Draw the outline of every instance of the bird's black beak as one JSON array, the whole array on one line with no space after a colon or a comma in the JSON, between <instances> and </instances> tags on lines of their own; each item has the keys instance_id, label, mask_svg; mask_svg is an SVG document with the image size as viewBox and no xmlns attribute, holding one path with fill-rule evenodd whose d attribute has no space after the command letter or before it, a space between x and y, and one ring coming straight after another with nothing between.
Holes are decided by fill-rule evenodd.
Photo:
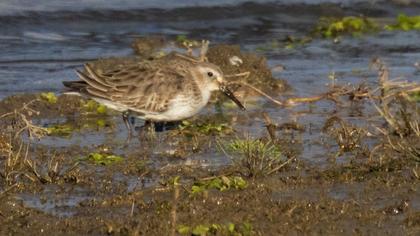
<instances>
[{"instance_id":1,"label":"bird's black beak","mask_svg":"<svg viewBox=\"0 0 420 236\"><path fill-rule=\"evenodd\" d=\"M238 99L234 96L233 92L226 87L226 85L220 85L220 90L228 97L242 110L246 110L246 109Z\"/></svg>"}]
</instances>

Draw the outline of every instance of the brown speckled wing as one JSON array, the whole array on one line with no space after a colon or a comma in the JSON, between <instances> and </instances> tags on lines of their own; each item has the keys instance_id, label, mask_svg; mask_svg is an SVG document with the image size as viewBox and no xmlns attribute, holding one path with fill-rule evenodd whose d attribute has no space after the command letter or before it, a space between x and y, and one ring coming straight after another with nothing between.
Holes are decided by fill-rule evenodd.
<instances>
[{"instance_id":1,"label":"brown speckled wing","mask_svg":"<svg viewBox=\"0 0 420 236\"><path fill-rule=\"evenodd\" d=\"M187 84L193 81L184 70L178 71L171 69L166 69L160 66L155 66L149 63L143 64L132 65L113 71L102 74L102 73L95 71L88 63L85 67L86 72L78 72L80 78L87 83L86 91L89 95L112 101L130 107L132 111L145 112L153 112L160 113L167 110L170 100L182 91Z\"/></svg>"}]
</instances>

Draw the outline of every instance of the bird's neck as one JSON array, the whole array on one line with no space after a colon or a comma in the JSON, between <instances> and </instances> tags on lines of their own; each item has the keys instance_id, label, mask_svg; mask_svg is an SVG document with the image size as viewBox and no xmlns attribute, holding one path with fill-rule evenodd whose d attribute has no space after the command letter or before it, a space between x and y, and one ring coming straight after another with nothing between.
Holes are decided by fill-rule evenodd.
<instances>
[{"instance_id":1,"label":"bird's neck","mask_svg":"<svg viewBox=\"0 0 420 236\"><path fill-rule=\"evenodd\" d=\"M192 77L194 82L195 82L195 86L197 86L201 92L201 96L202 102L204 102L206 104L210 98L211 94L211 93L213 90L217 90L218 88L214 86L210 83L208 79L204 78L203 77L198 71L193 70L191 73L192 73Z\"/></svg>"}]
</instances>

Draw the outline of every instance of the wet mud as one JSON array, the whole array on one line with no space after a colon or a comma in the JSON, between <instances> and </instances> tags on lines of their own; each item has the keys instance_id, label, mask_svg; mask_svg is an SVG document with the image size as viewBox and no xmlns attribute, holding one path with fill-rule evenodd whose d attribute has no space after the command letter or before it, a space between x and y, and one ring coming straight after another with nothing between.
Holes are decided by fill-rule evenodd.
<instances>
[{"instance_id":1,"label":"wet mud","mask_svg":"<svg viewBox=\"0 0 420 236\"><path fill-rule=\"evenodd\" d=\"M29 231L33 234L115 234L120 235L217 234L266 235L311 233L325 234L416 234L420 227L419 183L418 144L412 143L414 158L406 152L393 149L380 135L367 135L369 128L352 125L337 116L323 116L324 124L321 131L327 136L324 145L331 146L324 151L328 163L322 168L301 158L303 154L301 136L313 129L297 123L275 124L267 113L259 135L248 136L246 127L252 125L254 119L263 119L259 113L261 109L251 109L246 116L229 106L212 104L199 116L183 122L173 130L140 136L128 146L124 146L124 137L114 134L126 132L118 114L108 110L102 111L100 105L77 96L39 94L10 96L1 101L1 172L0 234L21 234ZM242 55L237 47L222 45L209 52L209 60L217 62L217 55L224 59L239 54L253 70L252 82L257 88L259 82L258 78L273 79L262 58L251 54ZM356 89L351 96L332 95L339 99L356 101L354 96L364 94L364 90ZM241 70L219 62L230 73L241 73ZM412 135L418 140L418 135L405 133L404 140ZM393 134L389 134L392 139L400 140ZM251 63L264 66L260 69ZM332 94L338 88L330 88Z\"/></svg>"}]
</instances>

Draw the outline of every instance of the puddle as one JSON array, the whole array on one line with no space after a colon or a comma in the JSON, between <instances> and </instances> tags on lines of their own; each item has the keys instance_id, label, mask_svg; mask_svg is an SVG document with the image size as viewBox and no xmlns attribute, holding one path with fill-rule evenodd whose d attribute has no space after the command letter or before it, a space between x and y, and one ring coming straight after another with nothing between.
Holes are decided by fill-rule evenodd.
<instances>
[{"instance_id":1,"label":"puddle","mask_svg":"<svg viewBox=\"0 0 420 236\"><path fill-rule=\"evenodd\" d=\"M95 198L94 196L89 196L90 194L82 190L76 191L74 189L70 192L62 191L49 185L49 188L40 193L34 194L24 193L16 196L17 200L22 201L24 206L35 209L39 210L57 217L70 217L74 215L78 212L77 208L81 202L87 200L91 200Z\"/></svg>"}]
</instances>

